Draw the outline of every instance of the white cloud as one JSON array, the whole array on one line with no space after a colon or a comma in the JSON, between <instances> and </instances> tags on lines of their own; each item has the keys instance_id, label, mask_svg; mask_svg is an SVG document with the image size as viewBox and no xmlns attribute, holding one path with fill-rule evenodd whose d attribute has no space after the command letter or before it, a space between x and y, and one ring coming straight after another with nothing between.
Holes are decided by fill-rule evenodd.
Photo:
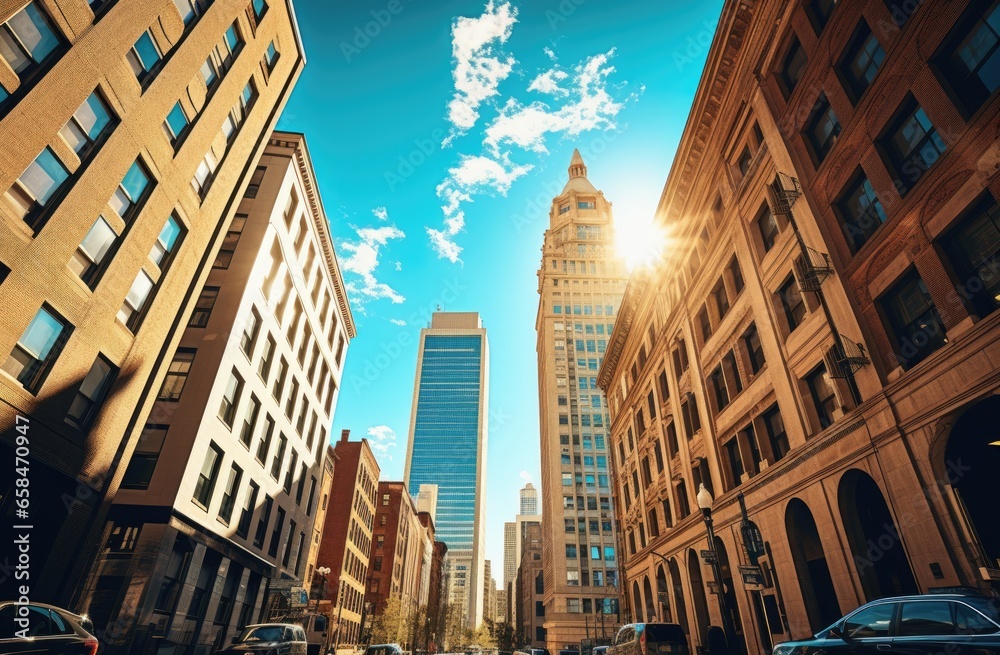
<instances>
[{"instance_id":1,"label":"white cloud","mask_svg":"<svg viewBox=\"0 0 1000 655\"><path fill-rule=\"evenodd\" d=\"M368 428L367 432L369 439L369 445L373 453L379 458L384 457L386 461L392 461L393 457L389 451L396 447L397 434L391 428L385 425L372 426Z\"/></svg>"},{"instance_id":2,"label":"white cloud","mask_svg":"<svg viewBox=\"0 0 1000 655\"><path fill-rule=\"evenodd\" d=\"M615 100L608 88L608 78L616 69L607 62L615 55L613 50L590 57L574 68L569 91L559 85L557 81L569 78L569 74L556 67L536 77L529 88L559 97L566 90L567 102L558 108L537 100L526 105L514 98L509 99L497 116L486 128L484 144L495 152L503 145L513 145L540 153L548 153L545 142L546 134L564 134L572 136L594 129L615 129L615 118L627 102Z\"/></svg>"},{"instance_id":3,"label":"white cloud","mask_svg":"<svg viewBox=\"0 0 1000 655\"><path fill-rule=\"evenodd\" d=\"M525 484L533 482L533 477L527 470L523 470L519 473L519 477L525 482Z\"/></svg>"},{"instance_id":4,"label":"white cloud","mask_svg":"<svg viewBox=\"0 0 1000 655\"><path fill-rule=\"evenodd\" d=\"M569 95L570 91L559 86L560 81L566 79L569 75L564 71L557 69L552 69L537 76L529 85L528 90L552 95L561 96Z\"/></svg>"},{"instance_id":5,"label":"white cloud","mask_svg":"<svg viewBox=\"0 0 1000 655\"><path fill-rule=\"evenodd\" d=\"M404 320L398 319L390 319L390 323L391 323L398 326L406 326L407 324L408 323Z\"/></svg>"},{"instance_id":6,"label":"white cloud","mask_svg":"<svg viewBox=\"0 0 1000 655\"><path fill-rule=\"evenodd\" d=\"M340 241L340 250L348 256L341 258L341 266L344 271L358 275L360 279L349 280L346 286L352 300L361 307L369 301L386 298L396 305L405 301L405 297L388 285L379 281L375 275L380 263L381 248L387 245L391 240L405 238L405 234L392 224L383 226L358 228L351 225L358 237L358 241L344 240ZM389 220L384 206L372 210L380 220Z\"/></svg>"},{"instance_id":7,"label":"white cloud","mask_svg":"<svg viewBox=\"0 0 1000 655\"><path fill-rule=\"evenodd\" d=\"M402 265L401 261L397 261L395 262L394 263L394 269L397 271L402 271Z\"/></svg>"},{"instance_id":8,"label":"white cloud","mask_svg":"<svg viewBox=\"0 0 1000 655\"><path fill-rule=\"evenodd\" d=\"M479 117L478 109L481 104L498 93L497 87L511 72L516 61L512 56L505 56L495 51L495 47L503 44L510 38L517 15L517 9L507 2L496 5L490 0L486 6L482 15L477 18L461 17L454 20L452 27L452 54L454 61L453 77L455 82L455 92L448 106L448 119L454 126L452 134L446 141L446 145L453 137L474 126Z\"/></svg>"},{"instance_id":9,"label":"white cloud","mask_svg":"<svg viewBox=\"0 0 1000 655\"><path fill-rule=\"evenodd\" d=\"M526 174L534 167L530 165L517 165L511 162L507 152L494 158L478 155L462 155L459 165L448 170L449 176L436 189L437 194L444 202L442 209L444 216L444 230L426 228L432 247L439 257L447 259L453 263L459 262L462 249L453 238L463 230L465 225L465 212L461 209L462 203L472 202L473 195L485 193L498 193L506 195L514 181Z\"/></svg>"},{"instance_id":10,"label":"white cloud","mask_svg":"<svg viewBox=\"0 0 1000 655\"><path fill-rule=\"evenodd\" d=\"M557 57L553 50L548 47L544 47L543 52L550 60L555 61Z\"/></svg>"}]
</instances>

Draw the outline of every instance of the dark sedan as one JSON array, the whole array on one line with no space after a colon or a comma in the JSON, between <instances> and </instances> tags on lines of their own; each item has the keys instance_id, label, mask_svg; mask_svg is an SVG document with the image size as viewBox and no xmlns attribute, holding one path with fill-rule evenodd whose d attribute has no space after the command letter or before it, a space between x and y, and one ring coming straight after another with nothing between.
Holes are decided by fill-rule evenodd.
<instances>
[{"instance_id":1,"label":"dark sedan","mask_svg":"<svg viewBox=\"0 0 1000 655\"><path fill-rule=\"evenodd\" d=\"M929 594L880 599L862 606L833 625L809 639L779 644L774 647L772 655L844 655L1000 655L1000 613L996 599L972 594Z\"/></svg>"},{"instance_id":2,"label":"dark sedan","mask_svg":"<svg viewBox=\"0 0 1000 655\"><path fill-rule=\"evenodd\" d=\"M57 607L40 603L19 604L11 601L0 602L0 653L43 655L97 655L98 641L93 634L93 625L88 618Z\"/></svg>"}]
</instances>

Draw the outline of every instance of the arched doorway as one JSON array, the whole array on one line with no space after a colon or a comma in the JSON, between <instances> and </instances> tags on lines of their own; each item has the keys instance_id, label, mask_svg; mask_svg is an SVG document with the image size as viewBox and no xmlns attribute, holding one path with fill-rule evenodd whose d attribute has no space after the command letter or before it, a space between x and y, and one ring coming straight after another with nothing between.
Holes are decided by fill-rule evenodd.
<instances>
[{"instance_id":1,"label":"arched doorway","mask_svg":"<svg viewBox=\"0 0 1000 655\"><path fill-rule=\"evenodd\" d=\"M677 614L677 621L688 635L690 640L690 629L687 615L682 583L679 568L676 559L672 558L668 561L669 572L673 593L675 607Z\"/></svg>"},{"instance_id":2,"label":"arched doorway","mask_svg":"<svg viewBox=\"0 0 1000 655\"><path fill-rule=\"evenodd\" d=\"M793 498L786 507L785 526L793 560L809 623L813 634L836 621L842 615L825 554L813 516L806 503L797 498Z\"/></svg>"},{"instance_id":3,"label":"arched doorway","mask_svg":"<svg viewBox=\"0 0 1000 655\"><path fill-rule=\"evenodd\" d=\"M734 655L746 653L745 641L737 597L735 590L733 575L724 541L723 542L717 535L714 540L714 546L718 556L721 573L721 582L728 612L735 631L735 643L731 645L734 651ZM769 652L769 646L764 649Z\"/></svg>"},{"instance_id":4,"label":"arched doorway","mask_svg":"<svg viewBox=\"0 0 1000 655\"><path fill-rule=\"evenodd\" d=\"M704 644L704 634L710 624L710 621L705 589L702 576L700 564L697 553L692 549L688 549L688 572L691 583L692 593L697 626L694 631L697 636L695 641L700 644Z\"/></svg>"},{"instance_id":5,"label":"arched doorway","mask_svg":"<svg viewBox=\"0 0 1000 655\"><path fill-rule=\"evenodd\" d=\"M839 506L856 568L867 600L869 601L884 597L917 593L917 586L901 540L901 536L877 483L866 473L857 469L853 469L844 474L839 485Z\"/></svg>"},{"instance_id":6,"label":"arched doorway","mask_svg":"<svg viewBox=\"0 0 1000 655\"><path fill-rule=\"evenodd\" d=\"M674 622L671 611L669 601L668 589L665 570L662 565L657 566L656 581L656 589L657 599L660 610L660 618L666 622Z\"/></svg>"},{"instance_id":7,"label":"arched doorway","mask_svg":"<svg viewBox=\"0 0 1000 655\"><path fill-rule=\"evenodd\" d=\"M648 621L656 621L660 619L656 614L656 607L653 595L650 581L648 576L644 576L644 584L645 610L646 616Z\"/></svg>"},{"instance_id":8,"label":"arched doorway","mask_svg":"<svg viewBox=\"0 0 1000 655\"><path fill-rule=\"evenodd\" d=\"M633 604L634 620L637 622L644 622L643 618L642 599L640 594L640 590L638 582L634 580L633 585Z\"/></svg>"},{"instance_id":9,"label":"arched doorway","mask_svg":"<svg viewBox=\"0 0 1000 655\"><path fill-rule=\"evenodd\" d=\"M997 520L996 498L997 472L1000 468L1000 431L997 427L997 418L1000 414L1000 397L993 396L974 405L963 413L955 423L948 438L942 465L943 474L938 477L950 484L966 523L978 542L979 566L1000 567L1000 524Z\"/></svg>"}]
</instances>

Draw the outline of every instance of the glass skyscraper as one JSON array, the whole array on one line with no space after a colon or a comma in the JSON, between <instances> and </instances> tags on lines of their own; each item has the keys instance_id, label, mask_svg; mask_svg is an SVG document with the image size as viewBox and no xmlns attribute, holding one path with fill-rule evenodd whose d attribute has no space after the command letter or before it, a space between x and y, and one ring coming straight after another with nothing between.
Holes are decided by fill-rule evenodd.
<instances>
[{"instance_id":1,"label":"glass skyscraper","mask_svg":"<svg viewBox=\"0 0 1000 655\"><path fill-rule=\"evenodd\" d=\"M438 484L438 501L435 521L436 537L448 545L449 602L458 605L465 626L475 629L481 623L483 612L485 518L483 505L487 437L488 375L488 342L478 313L437 312L433 315L430 327L422 330L421 335L405 472L405 481L411 494L416 495L421 484Z\"/></svg>"}]
</instances>

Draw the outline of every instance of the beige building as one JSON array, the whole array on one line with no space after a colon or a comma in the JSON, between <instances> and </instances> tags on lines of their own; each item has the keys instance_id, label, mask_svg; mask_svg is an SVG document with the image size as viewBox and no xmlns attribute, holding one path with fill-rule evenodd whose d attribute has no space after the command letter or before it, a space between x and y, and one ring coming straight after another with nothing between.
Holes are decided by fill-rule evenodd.
<instances>
[{"instance_id":1,"label":"beige building","mask_svg":"<svg viewBox=\"0 0 1000 655\"><path fill-rule=\"evenodd\" d=\"M343 430L339 441L335 444L336 470L331 489L330 504L334 511L327 511L316 567L327 567L332 571L325 579L326 593L315 595L321 612L333 617L334 645L356 645L361 643L364 614L366 582L373 549L373 532L378 490L379 466L367 440L349 441L350 430Z\"/></svg>"},{"instance_id":2,"label":"beige building","mask_svg":"<svg viewBox=\"0 0 1000 655\"><path fill-rule=\"evenodd\" d=\"M4 3L0 15L6 45L0 63L0 179L0 293L4 308L0 329L0 442L8 454L17 433L10 428L28 421L31 461L31 518L35 517L32 541L32 599L78 608L82 582L100 544L106 515L142 435L186 323L226 236L255 166L305 60L290 3L278 0L245 2L81 2L77 0L36 0ZM12 511L14 477L7 476L0 491L5 516ZM14 597L13 589L2 586L2 597Z\"/></svg>"},{"instance_id":3,"label":"beige building","mask_svg":"<svg viewBox=\"0 0 1000 655\"><path fill-rule=\"evenodd\" d=\"M503 589L516 577L517 568L520 562L522 523L526 521L540 521L537 489L529 482L520 491L520 511L513 522L504 522L504 552Z\"/></svg>"},{"instance_id":4,"label":"beige building","mask_svg":"<svg viewBox=\"0 0 1000 655\"><path fill-rule=\"evenodd\" d=\"M626 540L623 599L633 620L666 619L683 624L693 645L705 645L705 626L725 623L719 600L725 602L735 637L751 653L768 653L777 641L809 636L870 599L953 585L995 591L1000 577L1000 537L996 527L995 478L1000 456L994 430L1000 387L997 276L1000 182L997 170L997 52L968 46L988 37L1000 11L995 3L888 3L874 0L854 3L726 2L696 97L655 217L668 240L659 263L632 276L600 376L611 403L617 510ZM740 533L742 499L762 536L761 553L749 552ZM711 492L716 541L710 545L695 498L701 484ZM710 546L717 552L724 596L709 593L714 572L698 554Z\"/></svg>"},{"instance_id":5,"label":"beige building","mask_svg":"<svg viewBox=\"0 0 1000 655\"><path fill-rule=\"evenodd\" d=\"M521 559L515 579L509 587L514 596L511 600L512 612L512 623L516 633L520 632L525 645L540 648L546 648L546 631L544 627L546 612L544 599L546 586L543 562L543 525L539 522L526 522L521 525L523 530Z\"/></svg>"},{"instance_id":6,"label":"beige building","mask_svg":"<svg viewBox=\"0 0 1000 655\"><path fill-rule=\"evenodd\" d=\"M549 228L545 233L538 287L540 298L536 322L540 418L544 591L544 637L531 636L553 652L578 645L593 617L600 608L600 599L618 584L618 558L607 445L608 411L602 391L597 386L597 373L611 335L625 283L625 266L614 251L614 228L611 205L587 178L587 169L578 151L574 151L565 188L552 202Z\"/></svg>"},{"instance_id":7,"label":"beige building","mask_svg":"<svg viewBox=\"0 0 1000 655\"><path fill-rule=\"evenodd\" d=\"M304 137L276 131L270 138L197 301L112 506L102 538L104 548L88 580L80 605L99 623L136 631L131 647L141 650L146 639L179 647L221 647L241 627L263 615L266 619L289 612L295 588L304 588L314 519L322 499L320 486L347 343L355 332ZM289 581L284 589L277 587L277 579Z\"/></svg>"},{"instance_id":8,"label":"beige building","mask_svg":"<svg viewBox=\"0 0 1000 655\"><path fill-rule=\"evenodd\" d=\"M337 456L332 445L328 445L323 468L323 474L320 485L321 493L321 500L317 508L312 527L312 532L308 555L305 577L303 581L310 598L318 600L321 595L325 595L325 589L320 589L318 585L325 584L325 579L314 575L318 561L326 515L329 510L329 504L336 467Z\"/></svg>"}]
</instances>

